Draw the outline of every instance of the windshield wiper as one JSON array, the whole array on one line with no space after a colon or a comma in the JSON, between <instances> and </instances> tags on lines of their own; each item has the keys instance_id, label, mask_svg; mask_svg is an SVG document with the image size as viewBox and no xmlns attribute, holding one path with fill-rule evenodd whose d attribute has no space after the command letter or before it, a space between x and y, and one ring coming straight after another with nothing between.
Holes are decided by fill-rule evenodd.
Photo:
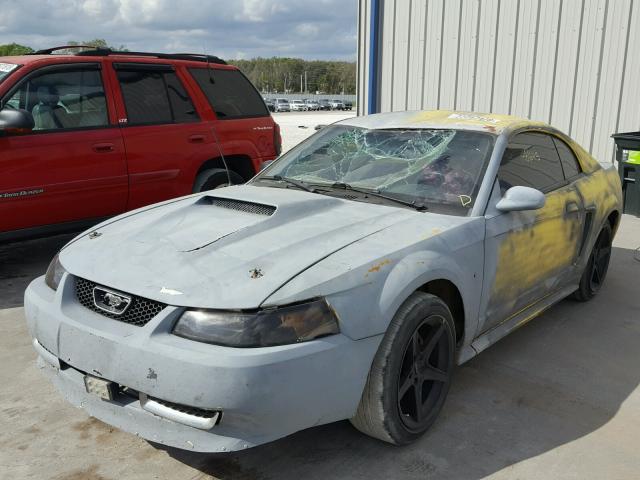
<instances>
[{"instance_id":1,"label":"windshield wiper","mask_svg":"<svg viewBox=\"0 0 640 480\"><path fill-rule=\"evenodd\" d=\"M279 175L275 175L273 176L267 176L259 177L258 180L273 180L290 184L311 193L315 193L317 189L301 181Z\"/></svg>"},{"instance_id":2,"label":"windshield wiper","mask_svg":"<svg viewBox=\"0 0 640 480\"><path fill-rule=\"evenodd\" d=\"M413 208L419 211L425 211L429 209L425 204L416 200L411 202L403 200L383 194L378 191L374 190L356 187L346 183L340 182L336 182L325 187L329 188L349 190L366 195L387 200L406 206Z\"/></svg>"}]
</instances>

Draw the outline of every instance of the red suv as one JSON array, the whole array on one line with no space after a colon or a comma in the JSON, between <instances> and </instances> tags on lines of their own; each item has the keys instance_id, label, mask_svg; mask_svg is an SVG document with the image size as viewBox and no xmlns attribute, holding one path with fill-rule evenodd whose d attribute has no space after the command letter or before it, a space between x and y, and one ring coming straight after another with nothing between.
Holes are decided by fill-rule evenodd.
<instances>
[{"instance_id":1,"label":"red suv","mask_svg":"<svg viewBox=\"0 0 640 480\"><path fill-rule=\"evenodd\" d=\"M72 55L53 54L66 46L17 57L0 57L0 242L85 228L107 217L166 199L248 180L260 169L263 162L274 159L280 152L280 132L258 91L239 70L216 57L190 54L164 54L87 50Z\"/></svg>"}]
</instances>

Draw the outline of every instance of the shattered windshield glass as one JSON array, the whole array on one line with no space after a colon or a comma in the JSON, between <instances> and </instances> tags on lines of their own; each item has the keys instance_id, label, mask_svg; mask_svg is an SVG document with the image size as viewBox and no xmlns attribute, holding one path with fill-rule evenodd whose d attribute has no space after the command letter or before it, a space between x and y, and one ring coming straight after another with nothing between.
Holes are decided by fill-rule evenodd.
<instances>
[{"instance_id":1,"label":"shattered windshield glass","mask_svg":"<svg viewBox=\"0 0 640 480\"><path fill-rule=\"evenodd\" d=\"M494 136L486 133L463 130L429 129L377 129L371 130L350 126L336 125L327 127L283 156L257 177L285 177L318 186L330 186L336 184L345 184L355 188L366 189L411 202L446 204L462 208L466 211L472 206L494 144Z\"/></svg>"}]
</instances>

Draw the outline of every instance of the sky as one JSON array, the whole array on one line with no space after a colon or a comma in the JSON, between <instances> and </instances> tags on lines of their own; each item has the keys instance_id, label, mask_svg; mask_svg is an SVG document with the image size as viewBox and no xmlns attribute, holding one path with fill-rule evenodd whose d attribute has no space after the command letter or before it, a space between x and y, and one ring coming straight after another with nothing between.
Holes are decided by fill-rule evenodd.
<instances>
[{"instance_id":1,"label":"sky","mask_svg":"<svg viewBox=\"0 0 640 480\"><path fill-rule=\"evenodd\" d=\"M246 59L257 57L285 56L310 59L355 61L357 45L357 0L94 0L0 0L0 44L16 42L37 49L63 45L72 40L78 41L104 38L111 46L123 45L131 51L140 51L207 53L225 58Z\"/></svg>"}]
</instances>

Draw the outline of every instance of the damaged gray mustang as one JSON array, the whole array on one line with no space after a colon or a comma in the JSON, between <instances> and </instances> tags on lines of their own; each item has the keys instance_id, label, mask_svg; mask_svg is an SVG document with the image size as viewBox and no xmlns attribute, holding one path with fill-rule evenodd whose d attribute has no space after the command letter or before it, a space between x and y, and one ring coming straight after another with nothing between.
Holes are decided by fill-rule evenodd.
<instances>
[{"instance_id":1,"label":"damaged gray mustang","mask_svg":"<svg viewBox=\"0 0 640 480\"><path fill-rule=\"evenodd\" d=\"M440 111L389 113L349 119L323 129L275 161L246 185L232 186L164 202L116 217L75 238L57 254L44 277L32 281L25 295L26 316L40 365L67 399L100 420L154 442L197 451L231 451L255 446L312 426L347 419L360 431L392 444L406 444L419 438L434 422L445 401L455 365L461 364L569 294L582 301L592 298L603 285L621 209L621 187L616 171L604 168L570 138L546 125L508 116Z\"/></svg>"}]
</instances>

